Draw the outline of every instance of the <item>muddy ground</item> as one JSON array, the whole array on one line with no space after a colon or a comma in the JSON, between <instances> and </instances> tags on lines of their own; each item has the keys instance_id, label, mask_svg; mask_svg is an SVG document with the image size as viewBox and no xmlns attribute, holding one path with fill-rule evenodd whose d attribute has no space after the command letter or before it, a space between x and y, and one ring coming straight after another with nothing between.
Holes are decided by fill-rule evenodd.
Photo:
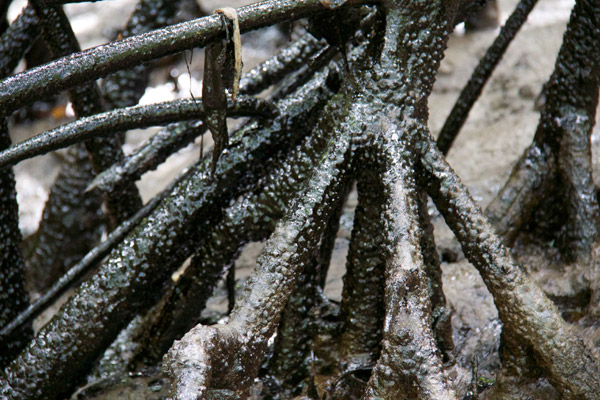
<instances>
[{"instance_id":1,"label":"muddy ground","mask_svg":"<svg viewBox=\"0 0 600 400\"><path fill-rule=\"evenodd\" d=\"M534 104L542 85L551 73L572 2L568 0L541 0L515 40L472 111L467 122L449 154L448 160L469 187L474 197L484 208L506 179L511 167L532 139L539 116ZM457 367L452 371L454 383L461 395L466 394L473 380L473 371L484 377L493 378L499 362L497 351L501 326L492 299L477 272L463 257L459 245L432 205L430 209L434 221L437 245L443 259L444 289L454 313L453 321L456 350ZM496 35L497 29L467 34L459 32L452 36L430 103L430 125L432 132L437 133L454 102L477 62ZM67 9L74 27L84 47L96 45L113 38L133 8L134 0L120 0L68 5ZM49 155L20 163L16 169L22 229L25 235L34 231L50 185L60 164L60 156ZM181 60L174 69L161 68L154 74L152 87L142 101L153 102L181 96L188 97L190 89L198 96L201 92L202 52L197 50L193 57L190 76ZM352 210L356 202L356 195L351 195L344 214L326 287L326 294L333 300L340 300L344 267L352 223ZM199 146L198 142L171 157L167 163L154 172L146 174L138 185L144 198L148 199L198 156ZM267 57L287 39L279 29L272 28L243 36L245 70ZM48 118L34 123L21 123L12 127L13 140L18 141L57 124L64 123L65 119ZM237 261L237 276L240 286L252 269L261 244L251 244ZM221 285L209 303L207 315L225 311L227 306L225 290ZM130 132L126 151L130 151L154 130ZM224 6L238 6L240 2L226 3L212 0L202 2L201 7L207 11ZM516 4L516 0L500 0L501 19L505 19ZM113 393L107 398L130 398L131 391L122 388ZM600 131L596 127L593 138L594 151L600 151ZM148 398L159 395L161 385L155 382L149 393ZM48 313L36 322L37 328L49 317ZM598 176L599 163L594 159L594 170ZM556 395L550 389L546 400ZM19 8L13 5L12 14Z\"/></svg>"}]
</instances>

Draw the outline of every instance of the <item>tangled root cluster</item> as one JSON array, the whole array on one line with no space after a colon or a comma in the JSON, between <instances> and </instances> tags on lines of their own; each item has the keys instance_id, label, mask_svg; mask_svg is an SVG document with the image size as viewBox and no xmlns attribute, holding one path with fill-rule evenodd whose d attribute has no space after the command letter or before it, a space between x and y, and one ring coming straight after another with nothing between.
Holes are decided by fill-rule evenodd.
<instances>
[{"instance_id":1,"label":"tangled root cluster","mask_svg":"<svg viewBox=\"0 0 600 400\"><path fill-rule=\"evenodd\" d=\"M502 324L501 365L496 384L482 395L488 398L530 398L511 389L521 385L553 391L564 398L600 399L600 368L594 345L585 345L548 296L515 260L510 249L519 238L535 235L554 238L561 260L590 295L580 322L595 332L598 314L597 269L600 213L591 171L590 137L598 101L600 70L600 4L594 0L576 0L553 73L543 91L545 101L534 140L515 167L509 179L485 212L477 204L444 158L484 84L536 1L522 0L475 71L436 141L428 131L428 100L451 30L480 2L429 0L375 2L272 0L169 26L180 2L141 0L122 35L123 39L82 52L58 1L31 0L18 19L3 29L0 54L0 110L3 117L39 98L68 89L78 120L12 146L5 121L0 126L0 304L2 397L13 399L65 398L95 369L111 363L122 373L160 365L172 383L173 399L273 398L336 399L456 399L464 396L453 383L453 335L427 203L429 195L492 294ZM65 164L52 189L38 231L23 245L19 231L12 164L68 145ZM180 100L145 106L135 105L148 85L149 61L191 48L207 46L203 100ZM242 32L302 17L309 18L309 31L237 81L240 65L232 28ZM144 206L134 181L209 129L216 142L212 160L202 158ZM209 297L225 274L231 287L235 284L233 263L246 243L266 240L266 244L239 297L230 296L230 311L217 323L198 322ZM341 303L332 302L322 293L344 202L355 183L358 193ZM8 77L38 35L44 38L56 60ZM33 337L30 321L75 282L86 278L52 320ZM122 154L122 132L155 125L167 126L127 158ZM25 288L25 270L32 289L45 294L30 306ZM249 117L237 130L228 134L225 117ZM134 352L126 359L117 351L124 342ZM177 281L170 276L191 258ZM267 96L255 95L271 87ZM98 244L103 230L108 238Z\"/></svg>"}]
</instances>

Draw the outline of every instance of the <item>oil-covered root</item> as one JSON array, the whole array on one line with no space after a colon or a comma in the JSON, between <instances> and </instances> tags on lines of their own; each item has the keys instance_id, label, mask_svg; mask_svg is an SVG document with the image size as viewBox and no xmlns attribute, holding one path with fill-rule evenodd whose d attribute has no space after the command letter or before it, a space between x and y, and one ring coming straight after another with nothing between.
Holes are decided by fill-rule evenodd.
<instances>
[{"instance_id":1,"label":"oil-covered root","mask_svg":"<svg viewBox=\"0 0 600 400\"><path fill-rule=\"evenodd\" d=\"M385 276L385 306L386 312L383 334L381 355L372 373L365 395L367 399L387 398L404 399L457 399L444 372L442 357L433 330L432 303L421 245L421 231L419 221L419 202L416 188L414 155L409 144L408 133L398 141L390 138L402 136L387 131L384 135L385 144L381 150L385 160L382 177L385 206L382 216L383 222L384 253L386 257Z\"/></svg>"},{"instance_id":2,"label":"oil-covered root","mask_svg":"<svg viewBox=\"0 0 600 400\"><path fill-rule=\"evenodd\" d=\"M591 136L599 94L600 73L600 6L596 1L578 0L573 9L555 65L555 69L543 90L544 103L534 140L514 168L509 179L488 207L487 214L507 244L511 245L519 233L528 230L527 226L533 226L534 232L548 240L556 240L564 261L589 261L593 243L599 240L598 226L600 221L600 213L591 174ZM557 205L563 211L557 213Z\"/></svg>"},{"instance_id":3,"label":"oil-covered root","mask_svg":"<svg viewBox=\"0 0 600 400\"><path fill-rule=\"evenodd\" d=\"M187 334L169 352L163 364L164 368L175 380L175 395L177 399L187 399L189 386L206 391L210 388L226 388L236 392L246 390L258 372L269 338L275 333L281 314L295 286L298 278L310 257L312 248L316 247L333 207L337 204L341 195L347 167L347 159L350 153L350 141L348 132L343 131L336 134L329 143L320 163L304 185L304 190L294 202L287 214L278 225L258 260L256 267L226 324L207 327L198 327ZM192 350L202 358L197 360L188 355ZM195 349L199 340L202 350ZM199 381L205 389L196 386ZM327 119L323 124L329 128ZM226 349L223 353L218 349ZM187 351L188 344L192 347Z\"/></svg>"},{"instance_id":4,"label":"oil-covered root","mask_svg":"<svg viewBox=\"0 0 600 400\"><path fill-rule=\"evenodd\" d=\"M571 327L563 320L556 307L514 260L464 186L440 153L425 131L417 146L425 173L422 181L427 185L429 194L460 242L468 259L479 271L486 285L492 294L506 333L515 336L535 355L535 359L553 384L558 389L567 397L595 399L600 397L600 368L599 363L576 335Z\"/></svg>"}]
</instances>

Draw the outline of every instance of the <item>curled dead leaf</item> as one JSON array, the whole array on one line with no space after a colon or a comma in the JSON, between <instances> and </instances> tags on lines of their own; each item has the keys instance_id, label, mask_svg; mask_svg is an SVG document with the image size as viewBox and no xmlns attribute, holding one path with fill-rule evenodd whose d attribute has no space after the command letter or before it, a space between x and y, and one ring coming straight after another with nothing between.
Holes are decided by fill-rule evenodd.
<instances>
[{"instance_id":1,"label":"curled dead leaf","mask_svg":"<svg viewBox=\"0 0 600 400\"><path fill-rule=\"evenodd\" d=\"M227 97L227 90L231 91L233 104L235 104L239 90L239 84L242 70L241 39L237 11L231 7L215 10L216 14L221 14L226 34L225 39L219 40L206 46L202 99L206 114L205 121L214 141L212 171L214 173L218 159L228 143L228 135L226 121Z\"/></svg>"},{"instance_id":2,"label":"curled dead leaf","mask_svg":"<svg viewBox=\"0 0 600 400\"><path fill-rule=\"evenodd\" d=\"M234 61L234 72L232 92L232 98L234 105L239 91L239 84L242 72L242 66L241 37L239 25L239 19L235 8L226 7L226 8L217 9L215 12L221 14L232 22L233 26L233 36L230 38L233 45Z\"/></svg>"}]
</instances>

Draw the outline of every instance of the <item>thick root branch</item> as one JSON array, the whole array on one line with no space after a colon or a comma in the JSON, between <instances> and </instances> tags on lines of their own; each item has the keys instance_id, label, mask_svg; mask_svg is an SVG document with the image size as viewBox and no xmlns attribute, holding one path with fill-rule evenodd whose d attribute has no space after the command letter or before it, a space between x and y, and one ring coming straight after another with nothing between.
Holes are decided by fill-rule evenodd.
<instances>
[{"instance_id":1,"label":"thick root branch","mask_svg":"<svg viewBox=\"0 0 600 400\"><path fill-rule=\"evenodd\" d=\"M269 339L275 333L281 314L296 284L298 278L318 241L327 221L333 205L337 204L342 191L342 183L350 150L349 133L343 132L335 136L320 164L307 182L303 192L284 219L279 223L274 233L270 238L242 295L226 324L208 327L199 326L189 333L170 350L164 361L164 369L175 378L175 395L176 399L203 398L201 394L190 397L189 387L206 392L206 387L230 389L234 391L244 391L256 376ZM188 356L193 349L200 358ZM321 128L332 129L326 122Z\"/></svg>"},{"instance_id":2,"label":"thick root branch","mask_svg":"<svg viewBox=\"0 0 600 400\"><path fill-rule=\"evenodd\" d=\"M358 172L357 184L359 200L356 208L343 288L341 312L343 323L342 332L339 343L342 370L353 370L373 366L379 357L381 343L384 314L383 296L384 292L384 260L381 252L380 215L382 211L382 187L371 164L366 167L363 161Z\"/></svg>"},{"instance_id":3,"label":"thick root branch","mask_svg":"<svg viewBox=\"0 0 600 400\"><path fill-rule=\"evenodd\" d=\"M514 168L508 181L488 207L487 213L498 232L510 245L522 228L529 222L542 225L548 221L532 221L532 211L542 204L543 219L554 219L560 214L553 203L557 198L561 203L563 218L556 222L563 227L558 233L559 245L566 261L589 259L593 244L599 237L600 210L594 191L591 169L590 141L598 98L600 79L600 6L594 0L578 0L573 9L553 73L545 87L546 103L541 113L534 141Z\"/></svg>"},{"instance_id":4,"label":"thick root branch","mask_svg":"<svg viewBox=\"0 0 600 400\"><path fill-rule=\"evenodd\" d=\"M422 181L428 185L428 191L448 224L458 238L469 261L478 269L493 297L505 330L519 338L533 352L541 367L545 370L553 384L567 397L594 399L600 398L600 370L598 362L560 315L556 307L539 288L514 261L508 250L496 235L492 227L430 138L424 135L417 147L421 157L421 163L426 173Z\"/></svg>"},{"instance_id":5,"label":"thick root branch","mask_svg":"<svg viewBox=\"0 0 600 400\"><path fill-rule=\"evenodd\" d=\"M431 294L422 253L419 214L418 194L416 190L413 155L406 136L397 140L390 138L402 136L394 132L386 132L383 139L385 144L379 151L385 156L382 177L385 206L382 216L384 220L384 252L386 259L385 275L386 279L385 294L386 313L380 359L374 369L365 394L366 399L388 398L403 399L457 399L456 395L450 386L444 373L442 359L432 328L433 324Z\"/></svg>"}]
</instances>

